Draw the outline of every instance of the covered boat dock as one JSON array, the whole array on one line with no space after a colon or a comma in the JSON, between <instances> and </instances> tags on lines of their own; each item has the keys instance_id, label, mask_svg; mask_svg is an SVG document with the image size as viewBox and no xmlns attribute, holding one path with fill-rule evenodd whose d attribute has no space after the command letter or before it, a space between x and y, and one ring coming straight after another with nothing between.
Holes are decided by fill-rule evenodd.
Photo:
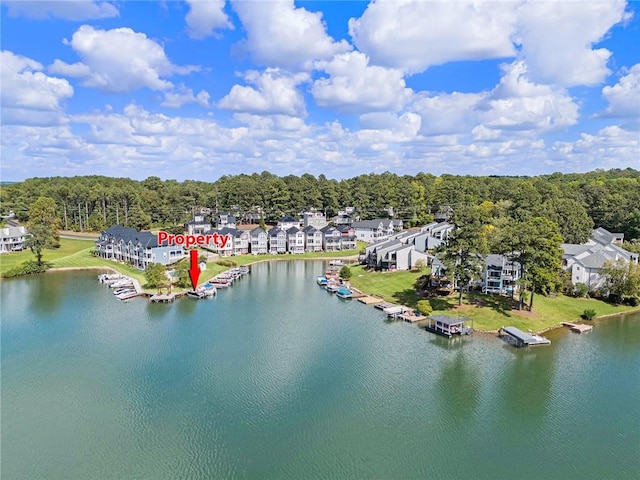
<instances>
[{"instance_id":1,"label":"covered boat dock","mask_svg":"<svg viewBox=\"0 0 640 480\"><path fill-rule=\"evenodd\" d=\"M501 328L500 332L504 335L506 335L515 342L515 347L526 347L530 346L539 345L550 344L551 341L544 337L538 335L534 335L526 333L515 327L510 326Z\"/></svg>"},{"instance_id":2,"label":"covered boat dock","mask_svg":"<svg viewBox=\"0 0 640 480\"><path fill-rule=\"evenodd\" d=\"M434 315L427 318L428 323L425 329L430 332L450 338L455 334L462 335L466 335L472 333L474 329L464 326L465 322L472 320L464 316L461 318L451 317L444 315Z\"/></svg>"}]
</instances>

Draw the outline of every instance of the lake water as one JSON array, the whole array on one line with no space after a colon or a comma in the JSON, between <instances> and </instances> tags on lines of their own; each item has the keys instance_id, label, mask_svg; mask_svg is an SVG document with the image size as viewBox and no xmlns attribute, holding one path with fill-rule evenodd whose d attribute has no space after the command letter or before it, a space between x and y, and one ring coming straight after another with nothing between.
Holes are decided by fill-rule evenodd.
<instances>
[{"instance_id":1,"label":"lake water","mask_svg":"<svg viewBox=\"0 0 640 480\"><path fill-rule=\"evenodd\" d=\"M640 315L597 321L592 333L580 335L562 331L551 332L552 345L519 351L492 336L477 335L449 341L406 323L390 323L373 307L338 299L316 286L314 277L323 271L323 263L302 261L255 264L251 275L209 300L183 299L169 305L151 304L142 299L121 302L91 273L63 272L1 282L1 455L2 479L215 478L292 478L567 479L640 478Z\"/></svg>"}]
</instances>

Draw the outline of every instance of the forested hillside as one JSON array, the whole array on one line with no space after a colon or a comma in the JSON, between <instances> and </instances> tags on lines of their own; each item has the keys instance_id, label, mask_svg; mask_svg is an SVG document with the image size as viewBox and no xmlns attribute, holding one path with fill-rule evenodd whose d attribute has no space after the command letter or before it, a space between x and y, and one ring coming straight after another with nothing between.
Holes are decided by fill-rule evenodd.
<instances>
[{"instance_id":1,"label":"forested hillside","mask_svg":"<svg viewBox=\"0 0 640 480\"><path fill-rule=\"evenodd\" d=\"M405 219L410 225L428 222L439 209L461 205L483 205L494 217L532 215L544 216L558 223L565 241L582 241L593 226L602 226L610 230L625 233L627 239L640 238L640 172L632 169L599 171L582 174L556 174L534 177L487 177L420 174L400 176L390 173L364 175L339 181L311 175L277 177L267 172L249 175L224 176L214 182L162 180L157 177L150 177L143 181L99 176L36 178L0 187L3 214L12 209L22 221L27 221L30 205L40 196L50 196L56 201L61 227L72 230L99 230L116 223L138 228L180 225L190 218L193 212L205 207L220 211L229 210L241 217L250 212L259 213L262 207L265 221L274 221L284 214L311 208L324 210L329 217L345 206L354 206L363 219L384 215L387 208L393 207L394 216Z\"/></svg>"}]
</instances>

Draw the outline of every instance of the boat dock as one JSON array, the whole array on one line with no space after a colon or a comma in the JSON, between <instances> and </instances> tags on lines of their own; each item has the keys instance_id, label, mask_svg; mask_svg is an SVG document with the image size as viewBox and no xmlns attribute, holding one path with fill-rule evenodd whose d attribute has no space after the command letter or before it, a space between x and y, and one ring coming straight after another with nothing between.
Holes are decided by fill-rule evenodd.
<instances>
[{"instance_id":1,"label":"boat dock","mask_svg":"<svg viewBox=\"0 0 640 480\"><path fill-rule=\"evenodd\" d=\"M452 317L445 315L432 315L427 318L429 324L424 328L428 331L445 337L450 338L455 334L460 335L467 335L473 333L473 328L467 327L464 324L472 319L465 317L462 318Z\"/></svg>"},{"instance_id":2,"label":"boat dock","mask_svg":"<svg viewBox=\"0 0 640 480\"><path fill-rule=\"evenodd\" d=\"M113 274L102 274L98 275L98 280L102 283L107 285L113 290L113 294L120 300L127 300L133 298L142 294L143 290L140 284L136 279L117 273Z\"/></svg>"},{"instance_id":3,"label":"boat dock","mask_svg":"<svg viewBox=\"0 0 640 480\"><path fill-rule=\"evenodd\" d=\"M397 318L404 314L412 311L412 309L406 306L402 305L398 305L390 304L392 305L383 309L383 311L388 317Z\"/></svg>"},{"instance_id":4,"label":"boat dock","mask_svg":"<svg viewBox=\"0 0 640 480\"><path fill-rule=\"evenodd\" d=\"M526 333L515 327L509 327L502 327L499 332L499 335L508 337L514 342L516 347L524 347L549 344L552 342L544 337L537 335Z\"/></svg>"},{"instance_id":5,"label":"boat dock","mask_svg":"<svg viewBox=\"0 0 640 480\"><path fill-rule=\"evenodd\" d=\"M378 309L383 310L387 308L395 306L394 304L387 302L380 302L375 304L374 303L374 308Z\"/></svg>"},{"instance_id":6,"label":"boat dock","mask_svg":"<svg viewBox=\"0 0 640 480\"><path fill-rule=\"evenodd\" d=\"M372 305L377 304L383 302L383 299L378 297L370 296L362 294L364 295L358 299L358 301L366 305Z\"/></svg>"},{"instance_id":7,"label":"boat dock","mask_svg":"<svg viewBox=\"0 0 640 480\"><path fill-rule=\"evenodd\" d=\"M423 315L420 315L415 312L408 311L397 316L397 318L410 323L414 323L427 320L427 317Z\"/></svg>"},{"instance_id":8,"label":"boat dock","mask_svg":"<svg viewBox=\"0 0 640 480\"><path fill-rule=\"evenodd\" d=\"M159 294L155 294L150 297L150 301L154 303L168 303L172 302L177 298L184 296L186 294L183 292L181 293Z\"/></svg>"},{"instance_id":9,"label":"boat dock","mask_svg":"<svg viewBox=\"0 0 640 480\"><path fill-rule=\"evenodd\" d=\"M582 333L591 331L594 327L591 325L582 324L578 324L570 322L562 322L562 325L568 327L573 331L577 333Z\"/></svg>"}]
</instances>

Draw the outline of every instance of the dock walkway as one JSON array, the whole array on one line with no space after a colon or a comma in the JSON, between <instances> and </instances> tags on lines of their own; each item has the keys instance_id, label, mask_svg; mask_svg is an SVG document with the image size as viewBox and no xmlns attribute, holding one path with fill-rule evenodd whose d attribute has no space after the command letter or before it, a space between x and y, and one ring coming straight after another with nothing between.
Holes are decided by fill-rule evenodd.
<instances>
[{"instance_id":1,"label":"dock walkway","mask_svg":"<svg viewBox=\"0 0 640 480\"><path fill-rule=\"evenodd\" d=\"M580 324L578 324L570 322L562 322L562 325L568 327L573 331L577 333L582 333L590 331L594 328L593 327L592 325Z\"/></svg>"},{"instance_id":2,"label":"dock walkway","mask_svg":"<svg viewBox=\"0 0 640 480\"><path fill-rule=\"evenodd\" d=\"M383 299L378 297L370 296L365 295L364 297L358 298L358 301L366 305L378 304L384 301L383 300Z\"/></svg>"},{"instance_id":3,"label":"dock walkway","mask_svg":"<svg viewBox=\"0 0 640 480\"><path fill-rule=\"evenodd\" d=\"M411 312L406 312L397 316L397 318L402 319L402 320L407 322L414 323L427 320L427 317L423 315L415 314Z\"/></svg>"},{"instance_id":4,"label":"dock walkway","mask_svg":"<svg viewBox=\"0 0 640 480\"><path fill-rule=\"evenodd\" d=\"M181 297L185 295L185 293L172 293L170 294L155 294L150 297L150 301L156 303L169 303L173 301L177 298Z\"/></svg>"}]
</instances>

